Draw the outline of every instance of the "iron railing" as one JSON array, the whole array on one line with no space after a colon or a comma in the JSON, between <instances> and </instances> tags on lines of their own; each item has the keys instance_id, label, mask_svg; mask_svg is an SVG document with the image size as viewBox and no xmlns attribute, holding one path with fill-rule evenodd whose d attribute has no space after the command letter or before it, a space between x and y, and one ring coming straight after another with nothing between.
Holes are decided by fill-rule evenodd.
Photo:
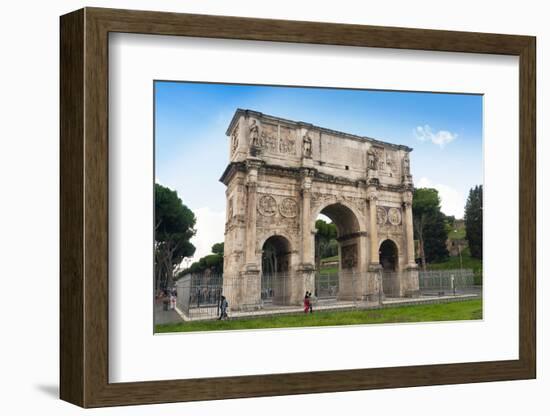
<instances>
[{"instance_id":1,"label":"iron railing","mask_svg":"<svg viewBox=\"0 0 550 416\"><path fill-rule=\"evenodd\" d=\"M362 274L351 271L346 273L316 273L310 301L317 307L331 306L358 307L366 307L374 305L381 305L394 299L406 297L415 298L436 298L455 296L481 296L481 287L474 284L474 272L469 269L434 271L410 271L392 272L382 271L375 273ZM177 310L186 319L213 319L220 316L220 304L224 295L229 304L229 311L236 310L235 305L239 305L239 312L262 315L275 311L299 311L305 294L296 292L296 276L284 273L262 276L260 282L255 279L235 278L219 275L187 275L177 281ZM252 293L249 304L242 301L244 292ZM414 279L405 279L407 273L414 273Z\"/></svg>"}]
</instances>

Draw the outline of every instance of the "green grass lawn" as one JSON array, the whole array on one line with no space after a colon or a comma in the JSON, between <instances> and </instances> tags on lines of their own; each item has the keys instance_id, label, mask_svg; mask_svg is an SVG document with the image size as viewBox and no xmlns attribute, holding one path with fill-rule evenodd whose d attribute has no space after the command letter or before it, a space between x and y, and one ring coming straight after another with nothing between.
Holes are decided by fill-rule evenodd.
<instances>
[{"instance_id":1,"label":"green grass lawn","mask_svg":"<svg viewBox=\"0 0 550 416\"><path fill-rule=\"evenodd\" d=\"M482 318L482 303L480 299L473 300L434 304L416 305L373 310L336 311L316 312L312 314L299 314L272 316L268 317L219 321L204 321L186 322L174 324L156 325L157 333L247 329L331 326L340 325L421 322L457 320L477 320Z\"/></svg>"}]
</instances>

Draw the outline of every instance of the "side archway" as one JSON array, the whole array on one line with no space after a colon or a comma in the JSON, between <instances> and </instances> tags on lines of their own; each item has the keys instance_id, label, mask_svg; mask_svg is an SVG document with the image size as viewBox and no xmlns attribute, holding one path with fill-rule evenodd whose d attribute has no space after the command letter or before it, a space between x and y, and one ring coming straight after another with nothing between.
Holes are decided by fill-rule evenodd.
<instances>
[{"instance_id":1,"label":"side archway","mask_svg":"<svg viewBox=\"0 0 550 416\"><path fill-rule=\"evenodd\" d=\"M272 235L265 240L262 245L261 274L261 298L264 303L285 304L289 302L291 287L290 289L289 274L292 268L291 244L288 238L281 235Z\"/></svg>"},{"instance_id":2,"label":"side archway","mask_svg":"<svg viewBox=\"0 0 550 416\"><path fill-rule=\"evenodd\" d=\"M397 271L398 267L398 248L395 242L390 239L386 239L380 244L379 253L380 263L382 267L385 272L393 272Z\"/></svg>"},{"instance_id":3,"label":"side archway","mask_svg":"<svg viewBox=\"0 0 550 416\"><path fill-rule=\"evenodd\" d=\"M396 243L393 240L387 239L380 244L379 253L380 263L382 267L382 280L383 278L382 286L384 295L394 297L399 296L400 290L400 277L398 271L398 248Z\"/></svg>"}]
</instances>

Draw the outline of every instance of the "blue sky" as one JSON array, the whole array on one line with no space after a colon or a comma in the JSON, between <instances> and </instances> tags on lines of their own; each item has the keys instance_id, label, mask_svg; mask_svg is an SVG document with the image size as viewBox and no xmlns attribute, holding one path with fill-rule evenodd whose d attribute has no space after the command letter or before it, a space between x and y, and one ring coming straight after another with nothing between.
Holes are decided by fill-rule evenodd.
<instances>
[{"instance_id":1,"label":"blue sky","mask_svg":"<svg viewBox=\"0 0 550 416\"><path fill-rule=\"evenodd\" d=\"M409 146L414 149L411 155L411 169L415 186L429 186L439 190L444 213L461 217L469 188L482 183L482 96L478 95L287 87L173 82L157 81L155 85L155 171L156 181L177 191L183 202L197 214L197 235L192 242L197 246L196 258L208 254L211 244L222 240L225 217L225 186L218 181L228 161L228 146L225 131L237 107L251 109L279 117L302 121L328 128Z\"/></svg>"}]
</instances>

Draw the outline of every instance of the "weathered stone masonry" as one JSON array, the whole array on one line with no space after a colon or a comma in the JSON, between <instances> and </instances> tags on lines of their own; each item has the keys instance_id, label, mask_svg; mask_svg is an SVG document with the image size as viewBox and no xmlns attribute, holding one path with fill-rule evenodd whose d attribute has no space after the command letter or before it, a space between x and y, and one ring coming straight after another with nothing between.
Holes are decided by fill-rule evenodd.
<instances>
[{"instance_id":1,"label":"weathered stone masonry","mask_svg":"<svg viewBox=\"0 0 550 416\"><path fill-rule=\"evenodd\" d=\"M235 308L245 305L261 305L260 293L263 243L275 236L290 249L285 255L285 267L289 278L287 303L300 304L306 290L313 291L315 272L314 258L315 242L315 221L319 213L327 215L337 225L340 257L340 283L339 298L371 299L379 293L380 271L383 267L394 272L397 277L398 293L403 296L415 295L418 290L418 278L414 256L412 206L412 178L410 171L409 147L331 130L305 123L282 119L253 111L237 109L228 129L230 161L220 180L227 186L227 214L225 235L224 290ZM394 260L380 259L381 245L389 240L395 249ZM358 276L352 288L347 277L351 274Z\"/></svg>"}]
</instances>

